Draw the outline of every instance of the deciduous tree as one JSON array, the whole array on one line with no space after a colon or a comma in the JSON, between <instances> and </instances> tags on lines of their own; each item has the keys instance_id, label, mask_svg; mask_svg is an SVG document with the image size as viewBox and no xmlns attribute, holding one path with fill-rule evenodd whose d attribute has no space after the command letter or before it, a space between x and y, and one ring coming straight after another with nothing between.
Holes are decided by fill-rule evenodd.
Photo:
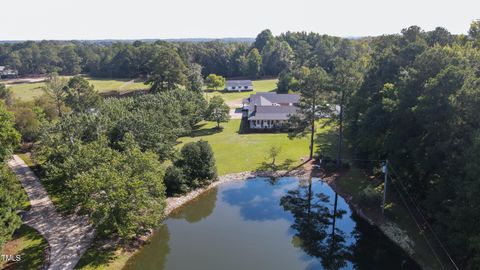
<instances>
[{"instance_id":1,"label":"deciduous tree","mask_svg":"<svg viewBox=\"0 0 480 270\"><path fill-rule=\"evenodd\" d=\"M261 72L262 62L262 58L259 52L256 48L253 48L250 52L247 57L247 75L252 79L257 79Z\"/></svg>"},{"instance_id":2,"label":"deciduous tree","mask_svg":"<svg viewBox=\"0 0 480 270\"><path fill-rule=\"evenodd\" d=\"M221 96L215 96L210 99L206 112L206 114L205 119L211 121L216 121L217 123L217 128L220 129L220 123L223 122L228 122L230 118L229 114L230 110L229 106L226 104Z\"/></svg>"},{"instance_id":3,"label":"deciduous tree","mask_svg":"<svg viewBox=\"0 0 480 270\"><path fill-rule=\"evenodd\" d=\"M218 88L223 87L225 84L225 78L219 75L213 74L209 74L206 79L206 83L209 88L212 89L218 90Z\"/></svg>"},{"instance_id":4,"label":"deciduous tree","mask_svg":"<svg viewBox=\"0 0 480 270\"><path fill-rule=\"evenodd\" d=\"M178 54L174 49L170 48L159 48L153 56L149 63L151 67L151 71L148 76L146 83L151 86L150 91L153 93L171 90L173 90L181 86L185 86L187 83L187 78L186 74L187 70L184 63Z\"/></svg>"}]
</instances>

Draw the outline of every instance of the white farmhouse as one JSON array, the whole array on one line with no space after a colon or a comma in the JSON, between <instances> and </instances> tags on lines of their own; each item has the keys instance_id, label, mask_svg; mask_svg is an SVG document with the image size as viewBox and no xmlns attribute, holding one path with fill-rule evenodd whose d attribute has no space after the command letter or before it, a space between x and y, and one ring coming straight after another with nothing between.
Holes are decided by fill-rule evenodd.
<instances>
[{"instance_id":1,"label":"white farmhouse","mask_svg":"<svg viewBox=\"0 0 480 270\"><path fill-rule=\"evenodd\" d=\"M253 91L253 85L251 80L228 80L226 81L225 90L228 91L239 91L237 92L244 91Z\"/></svg>"},{"instance_id":2,"label":"white farmhouse","mask_svg":"<svg viewBox=\"0 0 480 270\"><path fill-rule=\"evenodd\" d=\"M299 101L299 95L295 94L279 94L271 92L259 92L243 100L243 108L246 112L246 119L248 122L248 128L257 130L261 129L263 130L282 129L287 122L290 116L296 113L298 109L297 109L296 105Z\"/></svg>"}]
</instances>

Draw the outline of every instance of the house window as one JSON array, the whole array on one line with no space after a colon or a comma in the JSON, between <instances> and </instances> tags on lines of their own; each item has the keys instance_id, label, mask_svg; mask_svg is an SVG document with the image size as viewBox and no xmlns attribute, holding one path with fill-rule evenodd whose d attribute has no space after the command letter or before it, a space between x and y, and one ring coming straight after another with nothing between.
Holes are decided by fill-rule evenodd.
<instances>
[{"instance_id":1,"label":"house window","mask_svg":"<svg viewBox=\"0 0 480 270\"><path fill-rule=\"evenodd\" d=\"M244 89L248 89L248 86L244 86Z\"/></svg>"},{"instance_id":2,"label":"house window","mask_svg":"<svg viewBox=\"0 0 480 270\"><path fill-rule=\"evenodd\" d=\"M232 86L232 89L236 89L236 87L234 86Z\"/></svg>"}]
</instances>

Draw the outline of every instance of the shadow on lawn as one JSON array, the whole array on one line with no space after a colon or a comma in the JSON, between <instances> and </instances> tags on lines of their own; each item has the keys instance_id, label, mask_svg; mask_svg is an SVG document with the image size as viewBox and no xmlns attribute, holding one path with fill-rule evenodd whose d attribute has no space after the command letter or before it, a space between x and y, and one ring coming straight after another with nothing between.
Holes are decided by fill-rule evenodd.
<instances>
[{"instance_id":1,"label":"shadow on lawn","mask_svg":"<svg viewBox=\"0 0 480 270\"><path fill-rule=\"evenodd\" d=\"M299 166L292 167L295 161L291 159L286 159L283 163L279 164L273 164L270 162L265 162L267 161L262 162L258 168L257 167L256 171L270 171L285 170L290 171L294 169ZM302 166L303 164L299 165Z\"/></svg>"},{"instance_id":2,"label":"shadow on lawn","mask_svg":"<svg viewBox=\"0 0 480 270\"><path fill-rule=\"evenodd\" d=\"M104 266L115 259L116 255L115 252L115 248L103 248L99 246L94 244L94 245L90 247L82 257L74 269L81 269L86 267L90 267L95 268L100 266Z\"/></svg>"},{"instance_id":3,"label":"shadow on lawn","mask_svg":"<svg viewBox=\"0 0 480 270\"><path fill-rule=\"evenodd\" d=\"M223 129L222 127L218 128L216 126L211 128L205 129L201 128L205 126L205 123L202 124L196 125L189 135L189 137L196 137L213 135L222 131Z\"/></svg>"}]
</instances>

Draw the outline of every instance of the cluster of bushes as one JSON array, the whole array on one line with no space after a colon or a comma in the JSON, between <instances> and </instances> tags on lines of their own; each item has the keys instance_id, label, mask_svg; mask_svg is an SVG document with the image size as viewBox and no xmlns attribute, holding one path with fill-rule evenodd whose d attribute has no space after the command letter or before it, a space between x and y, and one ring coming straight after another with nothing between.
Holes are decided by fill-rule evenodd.
<instances>
[{"instance_id":1,"label":"cluster of bushes","mask_svg":"<svg viewBox=\"0 0 480 270\"><path fill-rule=\"evenodd\" d=\"M167 168L165 178L166 191L168 196L174 196L184 194L193 189L203 187L208 185L217 179L217 172L212 148L208 142L201 140L201 141L188 143L183 146L178 156L172 165Z\"/></svg>"}]
</instances>

